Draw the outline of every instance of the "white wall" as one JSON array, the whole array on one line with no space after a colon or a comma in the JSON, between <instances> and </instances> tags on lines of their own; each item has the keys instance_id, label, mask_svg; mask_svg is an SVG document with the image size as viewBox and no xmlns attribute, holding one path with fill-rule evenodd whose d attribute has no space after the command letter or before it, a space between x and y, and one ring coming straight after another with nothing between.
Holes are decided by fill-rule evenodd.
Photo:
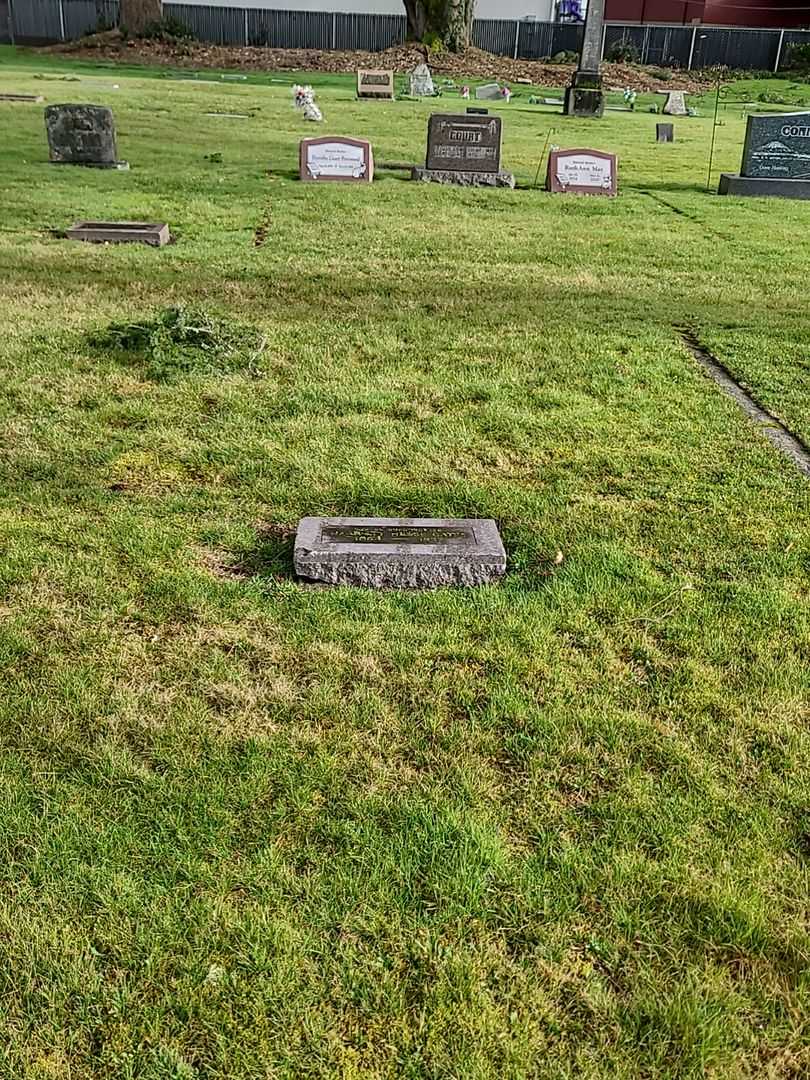
<instances>
[{"instance_id":1,"label":"white wall","mask_svg":"<svg viewBox=\"0 0 810 1080\"><path fill-rule=\"evenodd\" d=\"M400 0L182 0L182 2L213 6L240 8L262 8L288 10L365 13L404 14L404 6ZM553 10L553 0L477 0L476 17L484 19L519 19L532 14L540 21L550 21Z\"/></svg>"}]
</instances>

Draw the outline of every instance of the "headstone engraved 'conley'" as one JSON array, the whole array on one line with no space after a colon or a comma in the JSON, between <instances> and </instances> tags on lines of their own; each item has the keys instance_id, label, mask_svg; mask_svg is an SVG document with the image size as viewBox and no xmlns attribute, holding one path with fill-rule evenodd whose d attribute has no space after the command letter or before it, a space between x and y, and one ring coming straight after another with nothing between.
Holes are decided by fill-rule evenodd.
<instances>
[{"instance_id":1,"label":"headstone engraved 'conley'","mask_svg":"<svg viewBox=\"0 0 810 1080\"><path fill-rule=\"evenodd\" d=\"M435 114L429 118L426 163L425 169L415 168L411 176L416 179L475 186L485 185L514 187L514 177L501 169L501 142L502 122L500 117L492 115L474 115L465 113L461 115Z\"/></svg>"},{"instance_id":2,"label":"headstone engraved 'conley'","mask_svg":"<svg viewBox=\"0 0 810 1080\"><path fill-rule=\"evenodd\" d=\"M721 174L720 194L765 196L772 195L805 199L810 198L810 112L749 115L740 174Z\"/></svg>"}]
</instances>

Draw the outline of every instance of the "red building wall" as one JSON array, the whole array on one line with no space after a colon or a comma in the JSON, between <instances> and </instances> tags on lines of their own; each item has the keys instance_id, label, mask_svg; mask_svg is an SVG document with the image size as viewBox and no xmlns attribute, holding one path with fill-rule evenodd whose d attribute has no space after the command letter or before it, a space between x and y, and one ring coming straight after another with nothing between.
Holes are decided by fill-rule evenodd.
<instances>
[{"instance_id":1,"label":"red building wall","mask_svg":"<svg viewBox=\"0 0 810 1080\"><path fill-rule=\"evenodd\" d=\"M713 25L734 26L789 27L810 26L810 0L606 0L606 19L613 22L690 24L694 20Z\"/></svg>"}]
</instances>

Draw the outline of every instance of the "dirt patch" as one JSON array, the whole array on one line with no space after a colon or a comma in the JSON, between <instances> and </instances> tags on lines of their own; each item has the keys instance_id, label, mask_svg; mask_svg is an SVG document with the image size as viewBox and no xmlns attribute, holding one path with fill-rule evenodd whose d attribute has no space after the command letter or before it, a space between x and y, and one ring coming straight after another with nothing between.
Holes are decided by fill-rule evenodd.
<instances>
[{"instance_id":1,"label":"dirt patch","mask_svg":"<svg viewBox=\"0 0 810 1080\"><path fill-rule=\"evenodd\" d=\"M359 68L385 68L400 73L410 72L424 58L424 50L414 46L399 46L377 53L358 51L333 51L310 49L277 49L266 47L234 47L195 42L170 43L146 40L122 41L116 30L48 48L41 52L67 54L79 58L167 66L186 69L234 69L246 71L268 71L354 73ZM575 65L521 60L491 54L475 48L470 48L462 54L446 53L429 59L431 68L436 75L456 78L489 79L511 82L527 78L534 86L563 87L569 84ZM700 94L713 84L713 77L697 72L672 72L667 80L654 76L653 69L622 63L605 63L602 69L607 89L622 89L629 86L640 92L673 89Z\"/></svg>"}]
</instances>

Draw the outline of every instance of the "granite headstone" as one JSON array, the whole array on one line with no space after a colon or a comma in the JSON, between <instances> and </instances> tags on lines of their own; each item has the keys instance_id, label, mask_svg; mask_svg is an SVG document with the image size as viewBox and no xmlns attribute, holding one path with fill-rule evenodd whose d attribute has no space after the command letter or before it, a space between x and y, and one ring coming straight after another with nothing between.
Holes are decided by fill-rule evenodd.
<instances>
[{"instance_id":1,"label":"granite headstone","mask_svg":"<svg viewBox=\"0 0 810 1080\"><path fill-rule=\"evenodd\" d=\"M514 177L500 168L502 120L499 116L463 114L434 114L429 118L426 164L425 168L415 168L412 173L413 179L459 184L466 186L491 186L514 187Z\"/></svg>"},{"instance_id":2,"label":"granite headstone","mask_svg":"<svg viewBox=\"0 0 810 1080\"><path fill-rule=\"evenodd\" d=\"M502 97L501 86L497 83L492 83L477 87L475 91L475 97L479 100L500 100Z\"/></svg>"},{"instance_id":3,"label":"granite headstone","mask_svg":"<svg viewBox=\"0 0 810 1080\"><path fill-rule=\"evenodd\" d=\"M804 199L810 198L810 112L772 114L752 114L748 116L746 135L740 174L721 174L719 194L790 197Z\"/></svg>"},{"instance_id":4,"label":"granite headstone","mask_svg":"<svg viewBox=\"0 0 810 1080\"><path fill-rule=\"evenodd\" d=\"M416 66L410 75L409 84L410 94L417 97L424 96L434 96L435 90L431 72L427 64L423 62Z\"/></svg>"},{"instance_id":5,"label":"granite headstone","mask_svg":"<svg viewBox=\"0 0 810 1080\"><path fill-rule=\"evenodd\" d=\"M299 175L301 180L310 181L342 181L369 182L373 180L374 167L372 147L368 140L337 136L325 136L323 137L302 139L299 145Z\"/></svg>"},{"instance_id":6,"label":"granite headstone","mask_svg":"<svg viewBox=\"0 0 810 1080\"><path fill-rule=\"evenodd\" d=\"M359 69L357 73L357 98L362 99L371 99L394 100L394 74L392 70L375 70Z\"/></svg>"},{"instance_id":7,"label":"granite headstone","mask_svg":"<svg viewBox=\"0 0 810 1080\"><path fill-rule=\"evenodd\" d=\"M689 115L685 100L685 91L659 91L656 93L667 94L667 99L662 109L662 113L666 115L685 116Z\"/></svg>"},{"instance_id":8,"label":"granite headstone","mask_svg":"<svg viewBox=\"0 0 810 1080\"><path fill-rule=\"evenodd\" d=\"M115 126L112 112L108 107L80 104L58 104L45 107L45 119L51 164L73 164L103 168L127 168L127 163L118 161Z\"/></svg>"},{"instance_id":9,"label":"granite headstone","mask_svg":"<svg viewBox=\"0 0 810 1080\"><path fill-rule=\"evenodd\" d=\"M591 149L553 149L549 156L547 179L547 189L554 193L567 193L591 195L613 196L617 195L617 156L613 154Z\"/></svg>"},{"instance_id":10,"label":"granite headstone","mask_svg":"<svg viewBox=\"0 0 810 1080\"><path fill-rule=\"evenodd\" d=\"M670 143L674 142L674 125L671 123L656 123L656 138L658 143Z\"/></svg>"},{"instance_id":11,"label":"granite headstone","mask_svg":"<svg viewBox=\"0 0 810 1080\"><path fill-rule=\"evenodd\" d=\"M305 517L299 523L294 548L294 567L298 576L330 584L382 588L428 588L442 586L476 586L496 580L506 571L506 554L495 522L491 519L339 518Z\"/></svg>"}]
</instances>

